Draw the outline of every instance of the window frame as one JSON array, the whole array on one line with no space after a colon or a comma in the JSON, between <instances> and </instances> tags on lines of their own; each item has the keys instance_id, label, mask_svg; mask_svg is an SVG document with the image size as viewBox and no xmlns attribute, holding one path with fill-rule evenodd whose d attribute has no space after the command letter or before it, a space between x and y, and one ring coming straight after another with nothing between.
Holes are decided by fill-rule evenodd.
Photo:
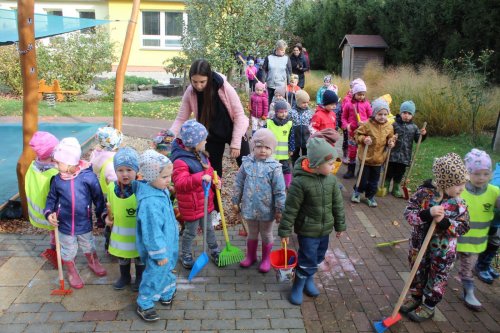
<instances>
[{"instance_id":1,"label":"window frame","mask_svg":"<svg viewBox=\"0 0 500 333\"><path fill-rule=\"evenodd\" d=\"M181 41L182 35L177 35L173 36L169 35L166 35L166 13L173 13L182 14L182 32L187 24L188 17L186 11L164 10L141 10L140 42L140 49L151 50L182 50L182 45ZM159 28L160 34L158 35L147 35L143 34L144 24L144 18L143 13L148 12L160 13L160 24ZM160 46L144 46L144 40L152 40L150 39L160 40ZM166 44L166 40L178 41L178 45L172 45Z\"/></svg>"}]
</instances>

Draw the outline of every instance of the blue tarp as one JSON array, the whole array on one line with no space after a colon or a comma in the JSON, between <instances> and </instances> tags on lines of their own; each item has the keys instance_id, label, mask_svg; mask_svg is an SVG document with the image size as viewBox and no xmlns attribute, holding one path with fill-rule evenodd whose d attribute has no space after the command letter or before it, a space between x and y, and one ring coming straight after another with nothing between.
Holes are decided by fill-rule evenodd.
<instances>
[{"instance_id":1,"label":"blue tarp","mask_svg":"<svg viewBox=\"0 0 500 333\"><path fill-rule=\"evenodd\" d=\"M38 39L48 37L79 30L112 22L108 20L99 20L83 18L79 18L41 14L35 14L34 20L35 26L35 39ZM11 10L0 9L0 45L8 45L18 41L17 11Z\"/></svg>"}]
</instances>

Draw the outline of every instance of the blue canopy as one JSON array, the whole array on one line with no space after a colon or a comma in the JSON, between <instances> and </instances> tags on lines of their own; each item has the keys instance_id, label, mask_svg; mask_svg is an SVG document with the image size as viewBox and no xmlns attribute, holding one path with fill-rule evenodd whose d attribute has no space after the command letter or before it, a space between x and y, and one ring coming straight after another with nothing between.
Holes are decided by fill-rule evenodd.
<instances>
[{"instance_id":1,"label":"blue canopy","mask_svg":"<svg viewBox=\"0 0 500 333\"><path fill-rule=\"evenodd\" d=\"M34 14L35 32L35 39L43 38L57 35L100 25L109 23L112 21L106 20L99 20L83 18L79 18L41 14ZM0 9L0 45L5 45L12 44L18 41L17 10L10 10Z\"/></svg>"}]
</instances>

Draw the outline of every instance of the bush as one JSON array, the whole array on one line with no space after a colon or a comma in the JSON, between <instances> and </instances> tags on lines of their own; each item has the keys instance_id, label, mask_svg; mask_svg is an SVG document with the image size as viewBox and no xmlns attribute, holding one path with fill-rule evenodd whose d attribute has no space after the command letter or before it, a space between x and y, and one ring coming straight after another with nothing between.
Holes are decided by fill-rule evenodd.
<instances>
[{"instance_id":1,"label":"bush","mask_svg":"<svg viewBox=\"0 0 500 333\"><path fill-rule=\"evenodd\" d=\"M10 90L13 94L20 95L22 94L22 83L21 70L19 60L19 55L17 50L14 45L0 47L0 85L5 86L3 90Z\"/></svg>"}]
</instances>

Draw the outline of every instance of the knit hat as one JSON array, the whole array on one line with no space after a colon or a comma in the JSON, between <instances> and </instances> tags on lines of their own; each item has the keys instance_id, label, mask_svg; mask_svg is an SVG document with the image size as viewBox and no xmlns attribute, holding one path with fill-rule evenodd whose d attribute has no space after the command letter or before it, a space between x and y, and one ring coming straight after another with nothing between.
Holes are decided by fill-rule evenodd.
<instances>
[{"instance_id":1,"label":"knit hat","mask_svg":"<svg viewBox=\"0 0 500 333\"><path fill-rule=\"evenodd\" d=\"M324 129L316 132L309 137L312 138L321 138L326 140L330 145L334 146L337 141L339 140L340 136L340 135L335 129L331 128L326 128Z\"/></svg>"},{"instance_id":2,"label":"knit hat","mask_svg":"<svg viewBox=\"0 0 500 333\"><path fill-rule=\"evenodd\" d=\"M449 153L437 159L436 158L433 164L432 170L435 180L437 187L444 190L450 187L455 186L466 183L469 179L469 175L467 170L460 156L455 153Z\"/></svg>"},{"instance_id":3,"label":"knit hat","mask_svg":"<svg viewBox=\"0 0 500 333\"><path fill-rule=\"evenodd\" d=\"M284 86L279 86L275 88L275 94L279 94L283 97L285 97L286 93L286 87Z\"/></svg>"},{"instance_id":4,"label":"knit hat","mask_svg":"<svg viewBox=\"0 0 500 333\"><path fill-rule=\"evenodd\" d=\"M467 171L471 174L477 171L482 170L487 170L492 171L492 162L490 156L484 151L473 148L470 152L466 154L464 160Z\"/></svg>"},{"instance_id":5,"label":"knit hat","mask_svg":"<svg viewBox=\"0 0 500 333\"><path fill-rule=\"evenodd\" d=\"M295 93L295 94L297 105L299 105L305 102L309 102L310 101L310 97L308 93L304 90L300 90Z\"/></svg>"},{"instance_id":6,"label":"knit hat","mask_svg":"<svg viewBox=\"0 0 500 333\"><path fill-rule=\"evenodd\" d=\"M123 135L121 131L112 127L102 127L97 130L95 137L98 141L99 145L106 150L111 151L119 148L123 138Z\"/></svg>"},{"instance_id":7,"label":"knit hat","mask_svg":"<svg viewBox=\"0 0 500 333\"><path fill-rule=\"evenodd\" d=\"M70 166L74 166L78 165L80 160L81 154L81 147L78 141L75 137L68 137L61 140L55 147L53 152L53 156L56 161L64 163Z\"/></svg>"},{"instance_id":8,"label":"knit hat","mask_svg":"<svg viewBox=\"0 0 500 333\"><path fill-rule=\"evenodd\" d=\"M412 116L414 115L416 111L416 107L414 102L410 100L411 101L406 101L402 103L400 109L400 113L407 112L411 114Z\"/></svg>"},{"instance_id":9,"label":"knit hat","mask_svg":"<svg viewBox=\"0 0 500 333\"><path fill-rule=\"evenodd\" d=\"M196 147L198 144L206 139L208 135L207 129L200 123L193 119L192 119L185 122L182 126L179 134L181 139L183 143L186 147Z\"/></svg>"},{"instance_id":10,"label":"knit hat","mask_svg":"<svg viewBox=\"0 0 500 333\"><path fill-rule=\"evenodd\" d=\"M175 134L170 130L162 130L153 138L154 148L155 146L156 150L163 151L170 151L171 149L171 144L175 138Z\"/></svg>"},{"instance_id":11,"label":"knit hat","mask_svg":"<svg viewBox=\"0 0 500 333\"><path fill-rule=\"evenodd\" d=\"M324 163L334 159L335 157L335 149L326 140L322 138L315 137L309 139L306 146L307 148L307 157L309 160L309 164L311 168L315 168Z\"/></svg>"},{"instance_id":12,"label":"knit hat","mask_svg":"<svg viewBox=\"0 0 500 333\"><path fill-rule=\"evenodd\" d=\"M323 82L326 83L331 83L331 75L326 75L325 77L324 75L324 79Z\"/></svg>"},{"instance_id":13,"label":"knit hat","mask_svg":"<svg viewBox=\"0 0 500 333\"><path fill-rule=\"evenodd\" d=\"M148 149L140 156L139 161L139 168L144 180L148 182L153 182L160 174L164 168L168 165L172 163L167 157L159 153L152 149Z\"/></svg>"},{"instance_id":14,"label":"knit hat","mask_svg":"<svg viewBox=\"0 0 500 333\"><path fill-rule=\"evenodd\" d=\"M36 131L33 135L29 143L30 147L33 149L37 156L39 160L44 160L50 158L56 145L60 142L58 140L55 136L48 132L40 131Z\"/></svg>"},{"instance_id":15,"label":"knit hat","mask_svg":"<svg viewBox=\"0 0 500 333\"><path fill-rule=\"evenodd\" d=\"M388 113L390 112L390 108L388 103L383 99L382 98L378 98L372 102L372 111L373 109L372 117L375 117L377 113L384 109L385 109L389 112Z\"/></svg>"},{"instance_id":16,"label":"knit hat","mask_svg":"<svg viewBox=\"0 0 500 333\"><path fill-rule=\"evenodd\" d=\"M291 76L291 80L294 80L298 81L299 80L299 76L296 74L292 74Z\"/></svg>"},{"instance_id":17,"label":"knit hat","mask_svg":"<svg viewBox=\"0 0 500 333\"><path fill-rule=\"evenodd\" d=\"M327 106L325 105L333 104L337 104L338 102L338 98L337 94L333 91L329 90L325 90L325 91L322 98L322 105Z\"/></svg>"},{"instance_id":18,"label":"knit hat","mask_svg":"<svg viewBox=\"0 0 500 333\"><path fill-rule=\"evenodd\" d=\"M128 147L123 147L125 148L120 148L113 158L113 163L115 171L122 166L128 167L138 173L139 167L138 161L139 157L136 151L132 148Z\"/></svg>"},{"instance_id":19,"label":"knit hat","mask_svg":"<svg viewBox=\"0 0 500 333\"><path fill-rule=\"evenodd\" d=\"M357 79L352 82L352 91L353 95L360 92L367 92L367 88L365 82L361 79Z\"/></svg>"},{"instance_id":20,"label":"knit hat","mask_svg":"<svg viewBox=\"0 0 500 333\"><path fill-rule=\"evenodd\" d=\"M275 112L278 112L278 110L288 110L288 103L284 100L279 100L275 102L274 106Z\"/></svg>"},{"instance_id":21,"label":"knit hat","mask_svg":"<svg viewBox=\"0 0 500 333\"><path fill-rule=\"evenodd\" d=\"M249 61L248 59L248 65L254 65L254 61L250 59Z\"/></svg>"},{"instance_id":22,"label":"knit hat","mask_svg":"<svg viewBox=\"0 0 500 333\"><path fill-rule=\"evenodd\" d=\"M255 89L260 89L264 90L266 89L266 85L265 84L261 82L257 82L255 85Z\"/></svg>"},{"instance_id":23,"label":"knit hat","mask_svg":"<svg viewBox=\"0 0 500 333\"><path fill-rule=\"evenodd\" d=\"M270 148L274 152L276 148L277 144L277 141L272 131L266 128L261 128L256 131L253 135L251 141L251 148L252 152L255 147L264 146Z\"/></svg>"}]
</instances>

